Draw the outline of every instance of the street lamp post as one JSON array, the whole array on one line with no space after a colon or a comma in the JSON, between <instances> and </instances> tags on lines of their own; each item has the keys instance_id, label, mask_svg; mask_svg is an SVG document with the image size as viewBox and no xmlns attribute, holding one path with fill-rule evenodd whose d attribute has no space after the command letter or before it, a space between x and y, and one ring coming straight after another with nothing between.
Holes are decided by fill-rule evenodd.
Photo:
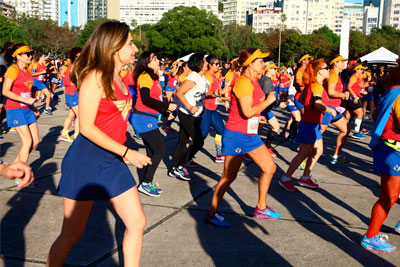
<instances>
[{"instance_id":1,"label":"street lamp post","mask_svg":"<svg viewBox=\"0 0 400 267\"><path fill-rule=\"evenodd\" d=\"M278 56L278 65L280 68L280 62L281 46L281 39L282 25L286 20L286 16L287 15L283 14L281 16L281 23L279 25L279 39Z\"/></svg>"}]
</instances>

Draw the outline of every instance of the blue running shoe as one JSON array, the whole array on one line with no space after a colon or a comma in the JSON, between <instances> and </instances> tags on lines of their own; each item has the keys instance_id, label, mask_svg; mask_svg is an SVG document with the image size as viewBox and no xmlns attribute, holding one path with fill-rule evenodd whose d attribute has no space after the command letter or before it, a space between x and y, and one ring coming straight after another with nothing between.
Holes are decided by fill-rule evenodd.
<instances>
[{"instance_id":1,"label":"blue running shoe","mask_svg":"<svg viewBox=\"0 0 400 267\"><path fill-rule=\"evenodd\" d=\"M357 133L353 133L352 136L353 138L358 139L365 139L363 138L367 137L359 132Z\"/></svg>"},{"instance_id":2,"label":"blue running shoe","mask_svg":"<svg viewBox=\"0 0 400 267\"><path fill-rule=\"evenodd\" d=\"M373 249L379 251L379 252L388 253L392 252L396 250L396 247L392 245L387 243L388 239L388 235L377 234L379 235L373 236L375 237L368 238L364 235L362 240L361 241L361 245L365 248L369 250Z\"/></svg>"},{"instance_id":3,"label":"blue running shoe","mask_svg":"<svg viewBox=\"0 0 400 267\"><path fill-rule=\"evenodd\" d=\"M231 227L231 224L224 219L225 218L221 216L216 213L216 214L211 217L210 218L207 214L205 218L205 223L210 224L217 227L223 228L227 228Z\"/></svg>"},{"instance_id":4,"label":"blue running shoe","mask_svg":"<svg viewBox=\"0 0 400 267\"><path fill-rule=\"evenodd\" d=\"M152 197L159 197L160 195L160 193L156 190L153 189L150 185L150 183L141 183L138 188L138 191Z\"/></svg>"},{"instance_id":5,"label":"blue running shoe","mask_svg":"<svg viewBox=\"0 0 400 267\"><path fill-rule=\"evenodd\" d=\"M159 193L162 193L162 189L160 187L159 189L159 184L158 183L152 184L154 183L149 183L149 185L151 188Z\"/></svg>"},{"instance_id":6,"label":"blue running shoe","mask_svg":"<svg viewBox=\"0 0 400 267\"><path fill-rule=\"evenodd\" d=\"M255 209L253 213L253 216L257 218L274 219L279 219L281 216L281 214L276 212L270 207L267 206L264 210L262 210L257 207Z\"/></svg>"},{"instance_id":7,"label":"blue running shoe","mask_svg":"<svg viewBox=\"0 0 400 267\"><path fill-rule=\"evenodd\" d=\"M395 227L394 230L400 234L400 220Z\"/></svg>"}]
</instances>

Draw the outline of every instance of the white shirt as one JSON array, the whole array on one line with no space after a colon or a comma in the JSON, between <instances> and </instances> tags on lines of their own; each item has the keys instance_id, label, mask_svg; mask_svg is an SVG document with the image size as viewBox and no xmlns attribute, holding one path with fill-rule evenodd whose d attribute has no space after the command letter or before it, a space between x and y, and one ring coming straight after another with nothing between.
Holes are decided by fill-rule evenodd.
<instances>
[{"instance_id":1,"label":"white shirt","mask_svg":"<svg viewBox=\"0 0 400 267\"><path fill-rule=\"evenodd\" d=\"M180 103L179 110L182 112L188 115L195 116L193 117L198 117L201 113L203 109L204 106L205 96L208 91L209 87L209 83L207 79L203 75L199 75L198 73L193 71L185 78L188 80L192 80L195 84L195 86L188 90L184 95L185 98L191 106L195 106L199 109L198 110L195 114L193 114L189 111L181 104Z\"/></svg>"}]
</instances>

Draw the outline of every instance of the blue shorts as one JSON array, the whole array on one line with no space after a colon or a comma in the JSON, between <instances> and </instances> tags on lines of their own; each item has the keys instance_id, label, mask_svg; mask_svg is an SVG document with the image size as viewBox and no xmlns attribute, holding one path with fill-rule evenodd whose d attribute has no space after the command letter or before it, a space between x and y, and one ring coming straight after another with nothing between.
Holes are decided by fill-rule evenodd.
<instances>
[{"instance_id":1,"label":"blue shorts","mask_svg":"<svg viewBox=\"0 0 400 267\"><path fill-rule=\"evenodd\" d=\"M25 125L29 125L33 123L37 122L37 120L32 109L28 108L30 109L16 109L6 110L7 121L8 127L17 127Z\"/></svg>"},{"instance_id":2,"label":"blue shorts","mask_svg":"<svg viewBox=\"0 0 400 267\"><path fill-rule=\"evenodd\" d=\"M323 125L328 125L337 121L342 117L343 117L343 114L342 114L338 112L337 111L337 115L334 117L333 118L331 113L325 112L321 123ZM336 110L336 108L332 106L328 105L327 106L329 107Z\"/></svg>"},{"instance_id":3,"label":"blue shorts","mask_svg":"<svg viewBox=\"0 0 400 267\"><path fill-rule=\"evenodd\" d=\"M285 93L289 91L289 87L285 88L279 88L279 92L284 92Z\"/></svg>"},{"instance_id":4,"label":"blue shorts","mask_svg":"<svg viewBox=\"0 0 400 267\"><path fill-rule=\"evenodd\" d=\"M379 140L377 147L373 151L373 170L375 173L393 176L400 176L400 152L384 144L384 140Z\"/></svg>"},{"instance_id":5,"label":"blue shorts","mask_svg":"<svg viewBox=\"0 0 400 267\"><path fill-rule=\"evenodd\" d=\"M140 134L154 130L158 128L158 119L149 116L137 114L137 113L132 112L130 120L130 122L136 133ZM157 116L159 116L159 114L153 113L147 113Z\"/></svg>"},{"instance_id":6,"label":"blue shorts","mask_svg":"<svg viewBox=\"0 0 400 267\"><path fill-rule=\"evenodd\" d=\"M298 111L299 110L296 105L288 105L287 108L290 112Z\"/></svg>"},{"instance_id":7,"label":"blue shorts","mask_svg":"<svg viewBox=\"0 0 400 267\"><path fill-rule=\"evenodd\" d=\"M298 132L295 139L295 142L301 144L314 144L317 140L322 139L321 126L320 124L316 123L312 123L300 121L298 128Z\"/></svg>"},{"instance_id":8,"label":"blue shorts","mask_svg":"<svg viewBox=\"0 0 400 267\"><path fill-rule=\"evenodd\" d=\"M298 101L300 100L295 99L294 102L296 106L299 110L304 109L304 105L303 104Z\"/></svg>"},{"instance_id":9,"label":"blue shorts","mask_svg":"<svg viewBox=\"0 0 400 267\"><path fill-rule=\"evenodd\" d=\"M166 85L168 86L165 87L165 91L168 92L172 92L176 91L176 87Z\"/></svg>"},{"instance_id":10,"label":"blue shorts","mask_svg":"<svg viewBox=\"0 0 400 267\"><path fill-rule=\"evenodd\" d=\"M222 137L222 153L226 155L232 156L243 155L265 144L261 139L258 134L250 135L230 130L225 128Z\"/></svg>"},{"instance_id":11,"label":"blue shorts","mask_svg":"<svg viewBox=\"0 0 400 267\"><path fill-rule=\"evenodd\" d=\"M38 79L33 79L33 82L32 91L40 91L44 89L48 89L47 88L44 82L42 81L36 80Z\"/></svg>"},{"instance_id":12,"label":"blue shorts","mask_svg":"<svg viewBox=\"0 0 400 267\"><path fill-rule=\"evenodd\" d=\"M374 95L372 94L366 94L368 95L364 95L361 100L364 101L374 101Z\"/></svg>"},{"instance_id":13,"label":"blue shorts","mask_svg":"<svg viewBox=\"0 0 400 267\"><path fill-rule=\"evenodd\" d=\"M65 94L65 98L67 106L67 107L71 108L77 106L78 104L79 97L78 96L77 90L75 90L74 95Z\"/></svg>"},{"instance_id":14,"label":"blue shorts","mask_svg":"<svg viewBox=\"0 0 400 267\"><path fill-rule=\"evenodd\" d=\"M136 185L136 183L129 169L123 160L121 156L117 155L98 146L83 136L79 135L69 148L62 162L61 171L61 177L57 191L59 195L70 199L83 201L92 200L105 200L113 198L123 193Z\"/></svg>"},{"instance_id":15,"label":"blue shorts","mask_svg":"<svg viewBox=\"0 0 400 267\"><path fill-rule=\"evenodd\" d=\"M275 115L274 116L273 112L265 110L264 109L261 113L262 117L263 116L268 120L272 119Z\"/></svg>"}]
</instances>

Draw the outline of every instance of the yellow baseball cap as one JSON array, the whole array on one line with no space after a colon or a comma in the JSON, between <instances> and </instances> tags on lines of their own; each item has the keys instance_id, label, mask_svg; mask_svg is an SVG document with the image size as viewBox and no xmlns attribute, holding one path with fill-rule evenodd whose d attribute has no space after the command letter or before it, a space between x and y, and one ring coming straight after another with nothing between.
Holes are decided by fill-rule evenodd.
<instances>
[{"instance_id":1,"label":"yellow baseball cap","mask_svg":"<svg viewBox=\"0 0 400 267\"><path fill-rule=\"evenodd\" d=\"M305 54L299 61L300 64L302 60L310 58L308 59L313 60L314 60L314 57L309 55L310 54Z\"/></svg>"},{"instance_id":2,"label":"yellow baseball cap","mask_svg":"<svg viewBox=\"0 0 400 267\"><path fill-rule=\"evenodd\" d=\"M335 58L330 61L330 64L333 64L338 61L348 61L348 59L346 59L342 56L339 56Z\"/></svg>"},{"instance_id":3,"label":"yellow baseball cap","mask_svg":"<svg viewBox=\"0 0 400 267\"><path fill-rule=\"evenodd\" d=\"M16 50L12 55L14 57L22 53L26 53L34 51L35 50L30 49L29 46L25 45L26 46L22 46L17 49Z\"/></svg>"},{"instance_id":4,"label":"yellow baseball cap","mask_svg":"<svg viewBox=\"0 0 400 267\"><path fill-rule=\"evenodd\" d=\"M263 53L260 49L257 49L254 53L249 56L247 60L243 63L243 66L247 66L256 59L268 57L270 53L268 52Z\"/></svg>"}]
</instances>

